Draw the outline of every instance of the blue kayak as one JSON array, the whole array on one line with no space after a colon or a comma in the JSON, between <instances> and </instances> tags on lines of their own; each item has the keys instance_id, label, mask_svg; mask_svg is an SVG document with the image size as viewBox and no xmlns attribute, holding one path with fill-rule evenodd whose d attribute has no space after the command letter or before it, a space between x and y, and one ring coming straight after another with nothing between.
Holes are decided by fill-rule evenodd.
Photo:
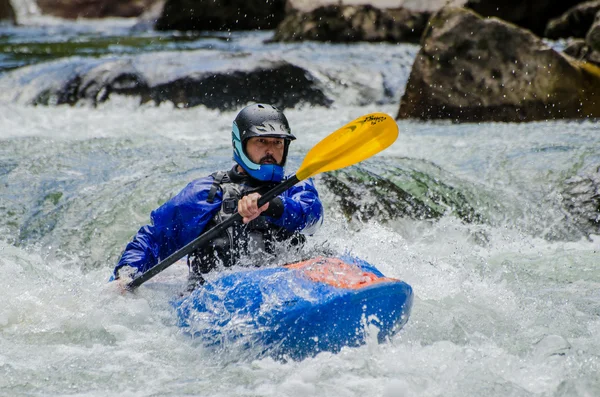
<instances>
[{"instance_id":1,"label":"blue kayak","mask_svg":"<svg viewBox=\"0 0 600 397\"><path fill-rule=\"evenodd\" d=\"M216 279L209 281L186 297L173 302L178 316L179 326L206 346L221 346L225 344L241 344L243 348L257 349L260 354L278 358L300 360L324 351L338 353L343 346L358 346L365 343L370 332L377 332L377 338L381 342L393 335L408 321L413 301L412 288L406 283L397 279L387 278L373 266L363 260L347 256L337 257L320 257L279 267L258 268L219 275Z\"/></svg>"}]
</instances>

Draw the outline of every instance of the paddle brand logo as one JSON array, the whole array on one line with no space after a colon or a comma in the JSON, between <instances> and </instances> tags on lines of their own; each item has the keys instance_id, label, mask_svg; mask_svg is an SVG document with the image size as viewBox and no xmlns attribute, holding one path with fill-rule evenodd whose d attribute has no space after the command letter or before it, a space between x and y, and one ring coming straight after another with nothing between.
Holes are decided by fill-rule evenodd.
<instances>
[{"instance_id":1,"label":"paddle brand logo","mask_svg":"<svg viewBox=\"0 0 600 397\"><path fill-rule=\"evenodd\" d=\"M371 122L371 125L375 125L381 122L382 122L387 118L383 116L374 116L370 115L370 116L365 117L364 122Z\"/></svg>"}]
</instances>

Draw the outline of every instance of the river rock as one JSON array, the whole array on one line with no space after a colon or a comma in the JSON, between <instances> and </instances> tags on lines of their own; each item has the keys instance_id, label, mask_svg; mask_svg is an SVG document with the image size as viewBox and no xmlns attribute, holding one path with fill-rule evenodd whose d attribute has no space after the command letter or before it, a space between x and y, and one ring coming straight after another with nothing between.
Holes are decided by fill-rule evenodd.
<instances>
[{"instance_id":1,"label":"river rock","mask_svg":"<svg viewBox=\"0 0 600 397\"><path fill-rule=\"evenodd\" d=\"M559 17L549 21L543 36L553 39L557 39L570 37L579 38L584 38L591 27L598 11L600 11L600 0L582 3L570 9Z\"/></svg>"},{"instance_id":2,"label":"river rock","mask_svg":"<svg viewBox=\"0 0 600 397\"><path fill-rule=\"evenodd\" d=\"M287 42L307 40L333 42L356 42L360 41L373 42L418 42L430 16L430 12L418 12L405 9L393 9L384 10L368 5L346 6L331 5L320 7L308 12L292 12L277 27L272 41L283 41Z\"/></svg>"},{"instance_id":3,"label":"river rock","mask_svg":"<svg viewBox=\"0 0 600 397\"><path fill-rule=\"evenodd\" d=\"M459 7L465 4L468 0L286 0L286 14L297 11L304 12L309 12L320 7L333 5L344 6L370 5L379 9L392 9L401 8L416 11L427 11L432 12L437 11L446 6L452 6Z\"/></svg>"},{"instance_id":4,"label":"river rock","mask_svg":"<svg viewBox=\"0 0 600 397\"><path fill-rule=\"evenodd\" d=\"M568 43L566 47L563 52L577 60L586 62L600 66L600 51L593 50L587 43L585 39L571 39Z\"/></svg>"},{"instance_id":5,"label":"river rock","mask_svg":"<svg viewBox=\"0 0 600 397\"><path fill-rule=\"evenodd\" d=\"M600 1L599 3L599 10L596 14L595 19L592 25L586 35L586 44L594 51L600 52Z\"/></svg>"},{"instance_id":6,"label":"river rock","mask_svg":"<svg viewBox=\"0 0 600 397\"><path fill-rule=\"evenodd\" d=\"M547 23L552 19L558 17L572 7L586 0L571 0L567 1L563 0L469 0L465 6L486 17L497 17L499 18L530 30L538 36L543 36Z\"/></svg>"},{"instance_id":7,"label":"river rock","mask_svg":"<svg viewBox=\"0 0 600 397\"><path fill-rule=\"evenodd\" d=\"M259 29L273 29L283 20L285 12L285 0L167 0L162 13L155 26L157 30L206 31L248 30Z\"/></svg>"},{"instance_id":8,"label":"river rock","mask_svg":"<svg viewBox=\"0 0 600 397\"><path fill-rule=\"evenodd\" d=\"M467 222L482 222L485 218L470 203L477 201L479 205L484 206L481 198L475 199L473 195L465 189L461 191L460 182L434 165L404 158L402 165L388 161L384 163L369 162L320 175L322 182L328 191L332 193L335 201L347 218L366 222L372 220L382 223L401 218L420 219L437 219L447 214L452 214Z\"/></svg>"},{"instance_id":9,"label":"river rock","mask_svg":"<svg viewBox=\"0 0 600 397\"><path fill-rule=\"evenodd\" d=\"M120 17L135 17L139 16L148 8L153 6L158 0L37 0L36 3L43 14L55 16L68 19L87 18Z\"/></svg>"},{"instance_id":10,"label":"river rock","mask_svg":"<svg viewBox=\"0 0 600 397\"><path fill-rule=\"evenodd\" d=\"M563 51L566 54L572 57L580 60L584 59L589 51L589 48L586 43L585 39L571 39L568 43Z\"/></svg>"},{"instance_id":11,"label":"river rock","mask_svg":"<svg viewBox=\"0 0 600 397\"><path fill-rule=\"evenodd\" d=\"M447 119L458 121L504 121L513 122L563 118L600 117L600 70L586 63L579 64L571 58L555 51L529 31L494 18L484 19L471 11L459 8L447 8L434 15L421 41L421 48L415 60L399 109L398 118Z\"/></svg>"},{"instance_id":12,"label":"river rock","mask_svg":"<svg viewBox=\"0 0 600 397\"><path fill-rule=\"evenodd\" d=\"M250 102L267 102L284 108L303 103L319 106L329 106L332 101L325 95L320 83L308 70L282 59L273 59L251 54L235 54L213 51L171 52L143 54L118 60L83 58L64 59L17 69L0 76L0 102L15 102L38 105L52 105L85 103L96 105L109 99L112 94L140 96L141 102L171 102L178 107L204 106L224 110L233 109Z\"/></svg>"},{"instance_id":13,"label":"river rock","mask_svg":"<svg viewBox=\"0 0 600 397\"><path fill-rule=\"evenodd\" d=\"M9 20L7 21L15 22L16 19L14 10L11 4L10 0L0 0L0 20Z\"/></svg>"}]
</instances>

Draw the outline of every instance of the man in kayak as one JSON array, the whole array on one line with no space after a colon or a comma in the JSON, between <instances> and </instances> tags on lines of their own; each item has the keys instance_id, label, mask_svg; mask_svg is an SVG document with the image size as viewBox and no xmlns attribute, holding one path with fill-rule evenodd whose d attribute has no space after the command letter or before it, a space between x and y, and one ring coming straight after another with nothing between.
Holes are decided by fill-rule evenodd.
<instances>
[{"instance_id":1,"label":"man in kayak","mask_svg":"<svg viewBox=\"0 0 600 397\"><path fill-rule=\"evenodd\" d=\"M190 290L205 282L202 275L218 268L241 264L259 265L268 262L269 255L274 255L276 246L283 247L301 246L304 242L304 234L311 234L322 224L323 208L312 180L308 179L300 182L259 209L257 202L261 195L283 180L285 164L290 143L295 137L283 112L273 106L264 104L253 104L242 109L233 122L232 135L234 167L228 171L221 171L191 182L177 195L151 213L152 223L141 228L125 249L113 273L113 279L128 279L146 271L206 231L238 212L243 218L243 223L235 224L209 243L188 256Z\"/></svg>"}]
</instances>

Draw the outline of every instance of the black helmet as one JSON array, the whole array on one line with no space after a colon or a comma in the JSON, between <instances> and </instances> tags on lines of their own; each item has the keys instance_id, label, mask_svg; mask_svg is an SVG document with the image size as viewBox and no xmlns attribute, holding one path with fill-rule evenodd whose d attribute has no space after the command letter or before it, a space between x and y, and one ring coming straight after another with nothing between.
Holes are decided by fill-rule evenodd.
<instances>
[{"instance_id":1,"label":"black helmet","mask_svg":"<svg viewBox=\"0 0 600 397\"><path fill-rule=\"evenodd\" d=\"M285 164L290 141L296 139L290 130L289 124L283 112L274 106L265 104L255 104L246 107L240 111L233 122L232 135L232 142L234 150L234 159L252 177L258 180L280 182L283 178L283 167ZM260 137L281 138L285 140L284 151L281 165L273 164L256 164L247 157L245 149L247 140L253 137Z\"/></svg>"}]
</instances>

